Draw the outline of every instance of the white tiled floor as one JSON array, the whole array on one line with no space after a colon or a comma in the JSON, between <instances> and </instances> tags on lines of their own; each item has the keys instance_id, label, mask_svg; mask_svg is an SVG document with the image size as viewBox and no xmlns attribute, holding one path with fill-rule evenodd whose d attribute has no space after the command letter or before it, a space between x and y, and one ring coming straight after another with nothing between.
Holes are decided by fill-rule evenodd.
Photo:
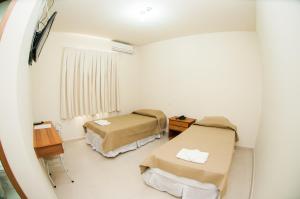
<instances>
[{"instance_id":1,"label":"white tiled floor","mask_svg":"<svg viewBox=\"0 0 300 199\"><path fill-rule=\"evenodd\" d=\"M55 191L59 199L147 199L176 199L173 196L156 190L145 185L140 175L138 165L153 149L166 142L167 142L167 137L148 144L140 149L122 154L113 159L107 159L91 149L90 146L86 145L84 140L80 140L64 143L65 153L65 163L76 183L69 182L60 168L56 168L53 177L57 185ZM252 151L247 149L242 149L238 148L235 153L234 158L229 177L227 193L223 199L248 199L252 173Z\"/></svg>"}]
</instances>

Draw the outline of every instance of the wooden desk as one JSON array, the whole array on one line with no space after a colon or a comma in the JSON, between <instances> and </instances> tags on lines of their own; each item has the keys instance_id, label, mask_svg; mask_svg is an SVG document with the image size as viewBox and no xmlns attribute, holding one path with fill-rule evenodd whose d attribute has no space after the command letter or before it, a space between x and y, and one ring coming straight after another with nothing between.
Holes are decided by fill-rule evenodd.
<instances>
[{"instance_id":1,"label":"wooden desk","mask_svg":"<svg viewBox=\"0 0 300 199\"><path fill-rule=\"evenodd\" d=\"M59 135L51 122L46 122L43 124L51 124L51 128L41 129L34 129L33 132L33 139L34 149L38 158L42 158L46 157L55 156L64 153L64 150L62 145L62 141Z\"/></svg>"},{"instance_id":2,"label":"wooden desk","mask_svg":"<svg viewBox=\"0 0 300 199\"><path fill-rule=\"evenodd\" d=\"M196 119L190 118L186 118L185 120L181 120L177 119L174 115L174 117L169 118L169 139L171 139L173 138L184 131L188 128L194 123L195 123Z\"/></svg>"}]
</instances>

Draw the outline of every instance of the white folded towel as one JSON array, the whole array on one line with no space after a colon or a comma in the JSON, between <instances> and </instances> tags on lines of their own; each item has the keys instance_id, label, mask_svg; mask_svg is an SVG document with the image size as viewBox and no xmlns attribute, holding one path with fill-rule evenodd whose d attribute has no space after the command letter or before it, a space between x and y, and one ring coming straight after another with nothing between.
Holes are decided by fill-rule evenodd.
<instances>
[{"instance_id":1,"label":"white folded towel","mask_svg":"<svg viewBox=\"0 0 300 199\"><path fill-rule=\"evenodd\" d=\"M202 164L206 162L208 158L209 154L210 153L204 152L199 151L201 150L196 149L190 150L192 149L187 149L183 148L177 153L176 157L184 160L196 163L200 163Z\"/></svg>"},{"instance_id":2,"label":"white folded towel","mask_svg":"<svg viewBox=\"0 0 300 199\"><path fill-rule=\"evenodd\" d=\"M93 122L95 122L95 123L102 126L106 126L111 124L112 123L106 120L97 120Z\"/></svg>"}]
</instances>

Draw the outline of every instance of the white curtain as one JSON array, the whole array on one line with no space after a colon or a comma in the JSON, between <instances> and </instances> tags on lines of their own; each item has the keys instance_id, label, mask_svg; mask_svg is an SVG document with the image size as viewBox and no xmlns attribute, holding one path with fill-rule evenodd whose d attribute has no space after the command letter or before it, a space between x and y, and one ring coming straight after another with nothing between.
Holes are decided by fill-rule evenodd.
<instances>
[{"instance_id":1,"label":"white curtain","mask_svg":"<svg viewBox=\"0 0 300 199\"><path fill-rule=\"evenodd\" d=\"M107 113L119 111L119 95L117 71L118 60L117 53L92 50L87 50L71 48L64 48L61 72L61 119L70 119L77 116L88 115L94 115L100 113Z\"/></svg>"}]
</instances>

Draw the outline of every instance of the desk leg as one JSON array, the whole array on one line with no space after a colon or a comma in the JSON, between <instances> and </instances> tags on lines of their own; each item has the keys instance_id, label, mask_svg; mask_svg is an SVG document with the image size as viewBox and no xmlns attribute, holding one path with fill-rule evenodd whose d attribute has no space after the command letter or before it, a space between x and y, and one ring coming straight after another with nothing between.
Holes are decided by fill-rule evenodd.
<instances>
[{"instance_id":1,"label":"desk leg","mask_svg":"<svg viewBox=\"0 0 300 199\"><path fill-rule=\"evenodd\" d=\"M68 171L65 167L62 155L60 155L60 161L63 168L67 176L72 183L74 183L74 180L69 176Z\"/></svg>"},{"instance_id":2,"label":"desk leg","mask_svg":"<svg viewBox=\"0 0 300 199\"><path fill-rule=\"evenodd\" d=\"M53 187L56 188L56 185L53 180L51 176L50 169L49 168L48 161L44 159L41 160L43 160L44 168L45 168L49 179Z\"/></svg>"}]
</instances>

